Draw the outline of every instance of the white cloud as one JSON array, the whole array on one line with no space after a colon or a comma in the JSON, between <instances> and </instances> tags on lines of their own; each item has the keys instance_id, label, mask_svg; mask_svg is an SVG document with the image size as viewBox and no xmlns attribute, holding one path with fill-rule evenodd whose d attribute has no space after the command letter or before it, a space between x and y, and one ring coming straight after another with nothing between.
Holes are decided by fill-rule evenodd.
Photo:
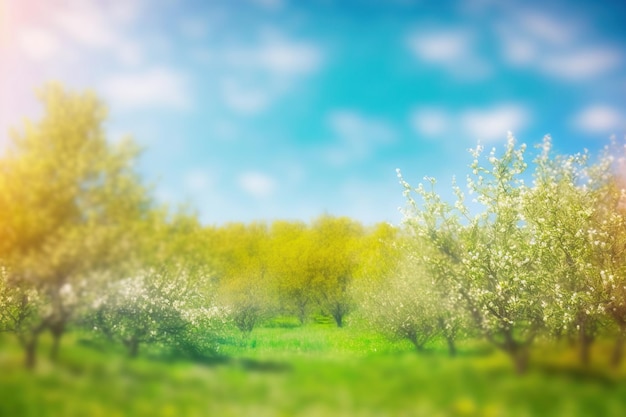
<instances>
[{"instance_id":1,"label":"white cloud","mask_svg":"<svg viewBox=\"0 0 626 417\"><path fill-rule=\"evenodd\" d=\"M319 70L322 64L322 53L319 47L311 43L289 40L272 30L259 44L253 47L244 47L240 46L219 50L214 50L208 58L209 64L215 66L222 65L223 76L219 86L220 93L225 105L235 112L251 115L261 113L282 96L290 92L303 77L309 76Z\"/></svg>"},{"instance_id":2,"label":"white cloud","mask_svg":"<svg viewBox=\"0 0 626 417\"><path fill-rule=\"evenodd\" d=\"M127 73L112 76L104 81L101 86L102 93L113 102L113 106L117 108L136 109L157 107L175 109L184 109L188 107L191 101L186 79L184 75L170 68L161 67L149 69L143 72Z\"/></svg>"},{"instance_id":3,"label":"white cloud","mask_svg":"<svg viewBox=\"0 0 626 417\"><path fill-rule=\"evenodd\" d=\"M464 111L460 116L461 127L466 134L470 135L472 139L489 142L506 138L508 130L515 132L524 127L529 119L528 111L522 107L517 105L501 105L490 109L472 109Z\"/></svg>"},{"instance_id":4,"label":"white cloud","mask_svg":"<svg viewBox=\"0 0 626 417\"><path fill-rule=\"evenodd\" d=\"M55 20L58 25L62 29L76 41L87 46L94 47L107 47L115 44L115 33L116 33L104 16L94 9L86 7L82 7L79 9L62 10L56 13Z\"/></svg>"},{"instance_id":5,"label":"white cloud","mask_svg":"<svg viewBox=\"0 0 626 417\"><path fill-rule=\"evenodd\" d=\"M225 57L228 63L239 69L252 69L265 71L278 76L289 76L308 75L318 70L322 63L322 54L320 48L312 43L298 42L281 38L275 38L256 47L248 48L234 48L226 52Z\"/></svg>"},{"instance_id":6,"label":"white cloud","mask_svg":"<svg viewBox=\"0 0 626 417\"><path fill-rule=\"evenodd\" d=\"M21 31L19 35L19 42L20 46L26 55L32 60L41 62L49 60L56 56L61 51L61 45L57 37L52 32L39 28L28 28Z\"/></svg>"},{"instance_id":7,"label":"white cloud","mask_svg":"<svg viewBox=\"0 0 626 417\"><path fill-rule=\"evenodd\" d=\"M466 54L470 45L469 40L466 34L462 32L445 31L436 32L413 35L410 40L410 45L414 53L420 58L425 61L436 63L442 63L446 64L453 63L463 58Z\"/></svg>"},{"instance_id":8,"label":"white cloud","mask_svg":"<svg viewBox=\"0 0 626 417\"><path fill-rule=\"evenodd\" d=\"M259 62L267 69L275 73L289 75L308 74L316 71L321 66L321 54L318 48L314 45L303 43L290 43L280 42L267 45L259 51Z\"/></svg>"},{"instance_id":9,"label":"white cloud","mask_svg":"<svg viewBox=\"0 0 626 417\"><path fill-rule=\"evenodd\" d=\"M69 7L61 8L52 15L52 20L61 32L71 39L77 44L91 50L96 49L105 50L114 55L119 62L128 65L137 65L142 59L142 48L128 36L124 36L124 28L131 25L140 14L140 2L131 2L115 1L108 3L108 7L88 2L70 2ZM126 3L134 3L132 6Z\"/></svg>"},{"instance_id":10,"label":"white cloud","mask_svg":"<svg viewBox=\"0 0 626 417\"><path fill-rule=\"evenodd\" d=\"M431 31L413 33L408 40L410 50L414 53L417 58L427 63L442 66L455 76L462 78L467 78L476 79L486 77L490 72L490 68L488 64L475 53L474 48L474 39L472 33L462 30L435 30Z\"/></svg>"},{"instance_id":11,"label":"white cloud","mask_svg":"<svg viewBox=\"0 0 626 417\"><path fill-rule=\"evenodd\" d=\"M267 109L270 105L273 98L270 92L261 89L257 87L247 87L241 86L234 78L230 78L223 81L221 85L221 94L225 104L232 110L238 113L246 115L258 114Z\"/></svg>"},{"instance_id":12,"label":"white cloud","mask_svg":"<svg viewBox=\"0 0 626 417\"><path fill-rule=\"evenodd\" d=\"M336 110L328 114L328 124L335 136L340 140L327 150L326 155L328 160L332 163L338 165L344 164L350 161L362 159L368 157L377 148L383 145L394 141L396 137L396 133L392 126L387 122L376 118L366 116L354 110Z\"/></svg>"},{"instance_id":13,"label":"white cloud","mask_svg":"<svg viewBox=\"0 0 626 417\"><path fill-rule=\"evenodd\" d=\"M458 111L452 111L441 108L431 107L418 107L413 110L409 119L411 126L420 139L437 139L442 140L444 144L461 138L474 143L478 141L487 142L506 139L508 130L516 132L524 128L530 120L530 113L525 107L518 104L502 103L485 108L471 108Z\"/></svg>"},{"instance_id":14,"label":"white cloud","mask_svg":"<svg viewBox=\"0 0 626 417\"><path fill-rule=\"evenodd\" d=\"M451 117L443 109L431 108L421 108L413 111L410 122L414 130L420 135L428 137L441 137L449 130L452 122Z\"/></svg>"},{"instance_id":15,"label":"white cloud","mask_svg":"<svg viewBox=\"0 0 626 417\"><path fill-rule=\"evenodd\" d=\"M193 193L204 193L208 191L214 184L213 176L209 172L204 169L193 169L186 173L183 180L185 189Z\"/></svg>"},{"instance_id":16,"label":"white cloud","mask_svg":"<svg viewBox=\"0 0 626 417\"><path fill-rule=\"evenodd\" d=\"M131 1L125 0L114 0L107 3L109 14L117 23L133 24L142 14L142 9L145 7L144 0L135 0Z\"/></svg>"},{"instance_id":17,"label":"white cloud","mask_svg":"<svg viewBox=\"0 0 626 417\"><path fill-rule=\"evenodd\" d=\"M597 77L606 73L614 68L621 62L621 55L616 51L608 49L589 50L581 50L565 54L547 56L540 64L541 68L546 72L559 77L564 77L571 80L579 80Z\"/></svg>"},{"instance_id":18,"label":"white cloud","mask_svg":"<svg viewBox=\"0 0 626 417\"><path fill-rule=\"evenodd\" d=\"M529 35L543 41L553 44L564 44L570 42L575 38L577 30L570 24L564 23L562 19L557 20L547 14L535 12L523 12L518 18L525 32Z\"/></svg>"},{"instance_id":19,"label":"white cloud","mask_svg":"<svg viewBox=\"0 0 626 417\"><path fill-rule=\"evenodd\" d=\"M261 172L247 172L242 174L238 178L238 185L242 190L256 198L266 198L272 195L276 188L276 181L270 176Z\"/></svg>"},{"instance_id":20,"label":"white cloud","mask_svg":"<svg viewBox=\"0 0 626 417\"><path fill-rule=\"evenodd\" d=\"M601 44L591 44L587 41L590 37L587 29L579 23L566 16L561 16L557 19L551 15L544 13L523 11L511 21L499 22L494 26L501 42L501 49L503 57L507 63L519 67L524 67L561 80L577 82L595 79L615 69L623 60L623 54L617 49Z\"/></svg>"},{"instance_id":21,"label":"white cloud","mask_svg":"<svg viewBox=\"0 0 626 417\"><path fill-rule=\"evenodd\" d=\"M393 141L395 134L393 130L389 124L381 120L365 116L356 111L350 110L337 110L330 113L328 117L329 123L335 133L344 140L353 143L362 143L366 142L375 143L387 143Z\"/></svg>"},{"instance_id":22,"label":"white cloud","mask_svg":"<svg viewBox=\"0 0 626 417\"><path fill-rule=\"evenodd\" d=\"M514 65L525 65L532 64L537 57L538 52L537 47L531 40L520 36L508 35L501 36L503 43L503 53L507 61Z\"/></svg>"},{"instance_id":23,"label":"white cloud","mask_svg":"<svg viewBox=\"0 0 626 417\"><path fill-rule=\"evenodd\" d=\"M599 104L595 104L584 109L575 116L573 120L573 125L577 128L581 129L586 132L592 134L601 134L618 133L613 130L626 127L625 124L626 117L616 109L610 106Z\"/></svg>"}]
</instances>

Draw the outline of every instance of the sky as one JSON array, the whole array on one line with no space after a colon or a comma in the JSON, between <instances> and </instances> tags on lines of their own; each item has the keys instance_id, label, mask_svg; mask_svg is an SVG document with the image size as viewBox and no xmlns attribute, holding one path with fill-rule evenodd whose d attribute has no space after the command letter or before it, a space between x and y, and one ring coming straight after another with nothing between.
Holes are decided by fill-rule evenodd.
<instances>
[{"instance_id":1,"label":"sky","mask_svg":"<svg viewBox=\"0 0 626 417\"><path fill-rule=\"evenodd\" d=\"M444 194L454 175L463 179L472 160L467 150L478 145L502 147L510 130L520 143L537 144L549 133L558 152L596 151L607 144L611 135L623 138L626 131L626 1L375 0L0 0L0 143L6 143L9 127L20 127L24 118L38 119L42 113L34 92L48 81L59 81L71 90L94 90L110 108L105 130L112 143L129 134L145 149L136 167L147 184L154 184L155 199L174 205L185 203L196 209L203 224L282 219L308 221L320 215L349 216L366 224L384 221L399 225L405 203L396 173L398 167L408 182L417 185L425 176L436 177Z\"/></svg>"}]
</instances>

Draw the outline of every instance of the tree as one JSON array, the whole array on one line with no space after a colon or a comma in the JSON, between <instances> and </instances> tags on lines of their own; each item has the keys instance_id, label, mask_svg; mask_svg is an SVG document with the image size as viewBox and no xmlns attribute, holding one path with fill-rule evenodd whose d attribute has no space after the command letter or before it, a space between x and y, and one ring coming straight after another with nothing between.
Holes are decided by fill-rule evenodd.
<instances>
[{"instance_id":1,"label":"tree","mask_svg":"<svg viewBox=\"0 0 626 417\"><path fill-rule=\"evenodd\" d=\"M211 270L205 265L201 228L195 216L180 212L170 215L167 210L153 210L149 218L143 222L136 241L137 247L122 280L104 280L104 284L83 321L88 326L105 335L108 339L121 342L127 349L129 356L136 357L142 344L158 344L175 349L180 353L190 353L197 357L213 352L212 338L224 321L224 311L215 305L214 285L211 280Z\"/></svg>"},{"instance_id":2,"label":"tree","mask_svg":"<svg viewBox=\"0 0 626 417\"><path fill-rule=\"evenodd\" d=\"M214 254L219 290L220 303L226 307L233 322L239 330L245 334L249 334L261 321L271 315L275 310L275 304L273 288L268 268L268 249L269 239L267 225L260 223L255 223L248 225L235 223L223 227L220 232L221 236L220 244L213 243L212 247L220 247Z\"/></svg>"},{"instance_id":3,"label":"tree","mask_svg":"<svg viewBox=\"0 0 626 417\"><path fill-rule=\"evenodd\" d=\"M45 306L44 301L34 287L30 286L20 285L13 277L6 266L0 266L0 331L9 331L15 333L26 354L26 367L34 367L35 351L39 334L45 329L39 319L39 313Z\"/></svg>"},{"instance_id":4,"label":"tree","mask_svg":"<svg viewBox=\"0 0 626 417\"><path fill-rule=\"evenodd\" d=\"M106 111L104 105L91 93L69 93L58 84L50 84L39 93L46 113L39 123L25 122L23 133L12 131L12 141L0 162L0 257L9 275L4 284L11 287L11 302L4 296L4 301L14 313L7 314L6 306L2 316L10 320L4 324L16 333L25 350L27 367L34 366L37 341L43 331L50 330L54 338L52 356L56 355L60 339L77 305L90 288L89 279L98 275L95 271L113 268L117 256L131 250L132 223L142 216L149 200L133 169L133 162L137 155L137 149L129 139L114 145L106 140L103 127Z\"/></svg>"},{"instance_id":5,"label":"tree","mask_svg":"<svg viewBox=\"0 0 626 417\"><path fill-rule=\"evenodd\" d=\"M370 280L383 280L390 276L396 269L401 261L403 253L400 249L405 243L406 237L402 234L400 229L388 223L379 223L370 228L366 229L365 236L363 236L359 251L359 260L355 274L356 277Z\"/></svg>"},{"instance_id":6,"label":"tree","mask_svg":"<svg viewBox=\"0 0 626 417\"><path fill-rule=\"evenodd\" d=\"M98 298L95 302L88 321L96 331L100 332L111 340L122 342L131 358L137 356L140 345L158 343L180 350L194 349L194 357L207 352L197 351L189 337L197 326L202 330L200 337L215 332L215 325L223 320L223 312L206 300L194 284L195 278L189 275L190 271L181 265L162 265L158 268L152 268L136 271L134 276L120 280L110 281L102 297ZM207 349L214 350L209 346L203 346Z\"/></svg>"},{"instance_id":7,"label":"tree","mask_svg":"<svg viewBox=\"0 0 626 417\"><path fill-rule=\"evenodd\" d=\"M458 306L458 301L453 288L449 288L447 278L454 273L447 262L436 262L438 253L432 251L432 245L423 239L407 233L399 233L398 229L386 224L379 224L365 239L366 245L362 253L359 288L361 313L374 328L390 337L408 339L420 352L428 342L439 336L445 338L451 357L456 354L456 338L464 323L464 314Z\"/></svg>"},{"instance_id":8,"label":"tree","mask_svg":"<svg viewBox=\"0 0 626 417\"><path fill-rule=\"evenodd\" d=\"M626 146L621 146L613 140L610 146L605 147L598 160L588 171L586 188L592 188L597 196L594 202L591 224L587 236L591 250L591 261L596 268L593 290L595 294L595 314L601 313L609 318L617 327L615 346L611 360L613 366L619 366L623 357L623 350L626 339L626 211L625 162Z\"/></svg>"},{"instance_id":9,"label":"tree","mask_svg":"<svg viewBox=\"0 0 626 417\"><path fill-rule=\"evenodd\" d=\"M624 188L614 179L607 184L605 196L598 206L594 218L594 228L590 230L592 257L597 268L594 284L598 285L594 289L595 309L590 309L596 315L601 314L608 317L617 327L617 332L614 349L611 359L612 365L617 368L622 363L624 345L626 341L626 213L624 209Z\"/></svg>"},{"instance_id":10,"label":"tree","mask_svg":"<svg viewBox=\"0 0 626 417\"><path fill-rule=\"evenodd\" d=\"M368 323L375 329L391 338L400 339L405 339L411 342L417 351L422 351L425 345L437 336L440 331L438 316L440 309L439 296L434 285L432 285L426 271L405 261L404 266L399 268L392 274L384 279L374 279L368 280L370 287L365 290L365 294L361 298L361 312Z\"/></svg>"},{"instance_id":11,"label":"tree","mask_svg":"<svg viewBox=\"0 0 626 417\"><path fill-rule=\"evenodd\" d=\"M283 310L296 316L302 325L310 316L315 300L315 295L313 291L313 275L307 265L307 261L311 256L311 249L309 231L306 224L298 222L277 221L272 223L270 231L271 239L270 259L269 265L275 288Z\"/></svg>"},{"instance_id":12,"label":"tree","mask_svg":"<svg viewBox=\"0 0 626 417\"><path fill-rule=\"evenodd\" d=\"M467 313L462 307L464 301L457 284L462 280L463 267L454 260L450 262L449 256L454 250L450 239L449 232L446 232L448 241L443 247L448 252L442 253L433 247L432 242L415 236L404 244L410 246L410 251L413 255L409 257L408 267L412 270L418 271L423 277L421 281L423 290L418 297L421 303L431 303L432 318L436 323L439 335L445 339L450 357L456 355L456 340L459 334L468 333L467 328L469 324Z\"/></svg>"},{"instance_id":13,"label":"tree","mask_svg":"<svg viewBox=\"0 0 626 417\"><path fill-rule=\"evenodd\" d=\"M318 303L322 310L331 315L339 328L343 326L345 316L353 310L354 304L352 293L352 286L355 273L358 269L360 244L364 234L364 230L361 224L345 217L334 218L329 216L322 216L312 223L310 236L312 249L306 265L313 278L312 287Z\"/></svg>"},{"instance_id":14,"label":"tree","mask_svg":"<svg viewBox=\"0 0 626 417\"><path fill-rule=\"evenodd\" d=\"M555 335L578 335L581 362L587 364L590 359L590 347L605 317L604 308L601 267L598 263L597 249L601 246L604 251L609 234L603 233L597 220L600 201L606 190L606 179L597 178L606 174L609 167L602 159L593 165L587 153L568 156L552 154L550 137L545 137L540 154L535 160L534 186L526 193L525 205L526 221L533 234L533 244L543 265L551 271L552 283L546 290L549 297L545 302L544 322Z\"/></svg>"},{"instance_id":15,"label":"tree","mask_svg":"<svg viewBox=\"0 0 626 417\"><path fill-rule=\"evenodd\" d=\"M514 139L510 136L503 154L498 158L494 148L483 163L482 147L473 150L472 176L468 176L468 192L477 196L471 211L465 201L464 194L458 185L453 186L456 197L454 205L444 201L434 190L435 180L429 178L432 189L428 191L421 185L414 190L400 177L408 202L406 224L415 235L430 244L436 256L431 262L445 263L444 268L456 271L448 276L446 286L456 289L454 297L459 297L478 330L493 344L508 354L512 359L518 372L526 370L530 346L543 326L543 303L546 286L550 281L550 276L539 259L531 231L525 223L523 204L527 189L522 177L526 167L524 160L525 146L516 147ZM421 205L412 196L413 191L420 197Z\"/></svg>"}]
</instances>

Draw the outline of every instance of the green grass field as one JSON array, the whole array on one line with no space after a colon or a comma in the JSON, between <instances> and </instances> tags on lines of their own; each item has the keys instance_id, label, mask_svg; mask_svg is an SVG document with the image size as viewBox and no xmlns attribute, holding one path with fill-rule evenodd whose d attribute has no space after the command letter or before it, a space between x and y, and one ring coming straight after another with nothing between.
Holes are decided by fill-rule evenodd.
<instances>
[{"instance_id":1,"label":"green grass field","mask_svg":"<svg viewBox=\"0 0 626 417\"><path fill-rule=\"evenodd\" d=\"M79 336L71 334L64 340L59 361L53 365L46 357L48 340L43 339L37 368L32 373L23 369L21 352L10 335L0 335L0 416L279 416L626 416L626 371L608 371L605 346L599 345L594 352L595 363L587 370L576 364L575 353L567 349L534 350L531 370L524 376L516 375L507 357L475 342L461 342L459 357L449 359L443 345L435 345L427 352L418 356L408 343L388 341L357 327L336 328L329 325L311 324L303 327L268 326L256 329L246 339L234 332L225 335L220 348L222 357L200 363L160 355L146 350L138 359L127 359L122 351L101 350L82 342Z\"/></svg>"}]
</instances>

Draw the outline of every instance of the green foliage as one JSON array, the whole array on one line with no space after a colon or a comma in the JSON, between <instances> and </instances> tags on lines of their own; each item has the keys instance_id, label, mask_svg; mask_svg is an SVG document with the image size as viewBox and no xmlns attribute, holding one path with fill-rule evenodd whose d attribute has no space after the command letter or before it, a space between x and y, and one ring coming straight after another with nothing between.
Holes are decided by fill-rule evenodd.
<instances>
[{"instance_id":1,"label":"green foliage","mask_svg":"<svg viewBox=\"0 0 626 417\"><path fill-rule=\"evenodd\" d=\"M308 223L283 221L204 227L192 212L156 207L132 169L137 152L131 141L109 144L102 129L106 109L91 93L73 94L53 84L41 92L46 114L38 124L27 122L0 161L0 330L13 333L1 340L0 363L8 369L0 378L1 415L89 415L134 414L192 415L299 414L301 410L311 415L535 415L539 413L574 415L579 411L624 414L623 389L610 384L624 379L620 361L626 337L626 217L622 149L609 148L595 160L586 154L568 156L554 155L547 137L534 161L533 183L527 170L526 149L511 137L501 153L475 148L466 187L451 185L456 201L448 202L438 193L431 177L414 189L400 177L408 204L403 229L382 223L369 228L347 217L322 216ZM16 345L26 352L27 364L33 366L41 336L55 355L67 329L79 329L82 338L105 338L125 347L134 362L125 361L111 344L99 344L109 356L72 343L58 365L50 364L29 376L15 365ZM515 370L531 372L514 380L507 363L475 337L480 336L513 359ZM578 339L585 367L572 365L571 350L562 348L561 338ZM597 338L596 351L613 358L611 372L590 358ZM544 355L538 362L529 356L538 340ZM145 361L144 351L171 364ZM67 402L66 392L78 393L81 401ZM574 372L581 380L564 379L562 372ZM214 360L224 367L199 367ZM112 381L111 387L98 384L103 377ZM445 351L459 356L455 359L442 358ZM611 388L597 384L591 377L598 377ZM422 355L406 354L415 347ZM520 392L534 401L519 400ZM613 355L606 355L613 340Z\"/></svg>"},{"instance_id":2,"label":"green foliage","mask_svg":"<svg viewBox=\"0 0 626 417\"><path fill-rule=\"evenodd\" d=\"M587 154L570 156L552 155L550 138L545 139L535 163L533 185L526 184L525 145L517 146L511 136L503 153L497 157L495 147L485 158L481 146L472 151L472 174L467 177L467 194L474 196L471 204L466 204L464 191L454 183L452 187L457 199L454 204L444 201L434 189L435 180L429 178L430 190L421 185L414 189L400 177L408 200L405 224L418 246L406 248L408 256L416 258L431 278L436 287L450 294L448 298L463 306L476 327L489 341L509 354L514 360L520 371L524 369L530 346L539 335L567 335L576 330L581 346L581 360L589 362L589 346L609 317L607 310L614 312L613 318L620 328L615 355L620 358L625 327L619 324L623 317L619 276L623 276L626 221L622 207L623 194L615 162L622 160L607 150L594 162ZM459 313L443 302L440 307L453 318Z\"/></svg>"},{"instance_id":3,"label":"green foliage","mask_svg":"<svg viewBox=\"0 0 626 417\"><path fill-rule=\"evenodd\" d=\"M313 223L311 230L312 257L308 259L307 269L312 275L313 290L318 304L324 312L332 316L338 327L342 327L345 316L354 309L354 303L351 292L351 286L358 268L360 245L364 235L364 230L360 224L348 218L343 217L337 218L322 216Z\"/></svg>"},{"instance_id":4,"label":"green foliage","mask_svg":"<svg viewBox=\"0 0 626 417\"><path fill-rule=\"evenodd\" d=\"M444 276L440 278L429 266L433 264L423 262L429 245L416 245L421 241L416 239L397 246L397 252L406 251L410 253L403 261L397 261L396 267L383 279L370 279L360 288L359 295L360 314L370 326L389 337L409 340L418 351L423 351L427 344L437 338L442 337L447 341L450 356L457 354L455 341L459 333L467 324L462 309L458 308L459 300L450 289Z\"/></svg>"},{"instance_id":5,"label":"green foliage","mask_svg":"<svg viewBox=\"0 0 626 417\"><path fill-rule=\"evenodd\" d=\"M26 351L28 366L34 365L33 351L40 333L49 329L57 339L61 337L69 320L89 297L92 281L98 277L100 271L114 269L120 257L132 248L132 225L141 218L149 201L133 170L133 161L137 154L137 148L129 140L113 145L105 139L103 127L106 110L102 103L91 93L78 94L66 92L60 85L52 84L41 90L40 96L45 108L44 118L38 123L26 122L22 132L12 132L12 142L0 162L0 261L5 269L3 284L11 289L0 295L3 326L17 333Z\"/></svg>"},{"instance_id":6,"label":"green foliage","mask_svg":"<svg viewBox=\"0 0 626 417\"><path fill-rule=\"evenodd\" d=\"M209 263L215 272L220 302L230 312L231 320L245 333L249 333L260 323L274 316L285 314L296 315L302 324L307 322L315 311L320 310L332 318L338 326L344 325L345 316L354 310L353 288L357 282L367 277L381 276L395 261L396 252L389 250L396 230L387 225L379 225L371 230L350 219L322 216L309 225L298 222L277 221L268 226L262 223L242 224L228 224L221 227L207 228L205 237ZM385 262L376 262L386 256Z\"/></svg>"},{"instance_id":7,"label":"green foliage","mask_svg":"<svg viewBox=\"0 0 626 417\"><path fill-rule=\"evenodd\" d=\"M269 250L268 233L266 225L259 223L255 223L248 225L233 223L218 229L211 230L209 247L211 258L210 262L214 265L218 286L218 301L228 312L230 319L244 334L249 333L262 321L273 314L277 310L273 287L269 271Z\"/></svg>"},{"instance_id":8,"label":"green foliage","mask_svg":"<svg viewBox=\"0 0 626 417\"><path fill-rule=\"evenodd\" d=\"M444 274L437 275L443 285L453 290L451 296L464 305L468 315L486 338L511 355L523 370L527 347L535 337L543 324L542 297L549 279L531 244L533 236L524 224L523 204L526 188L522 176L526 168L524 157L525 146L516 147L512 136L502 156L497 158L494 148L482 164L482 147L473 151L472 175L467 178L468 192L476 196L474 202L479 205L476 214L472 214L464 199L464 194L458 186L452 185L458 200L454 205L444 202L434 191L435 179L429 179L433 187L429 192L421 184L415 191L424 203L421 207L411 198L411 187L402 180L411 209L407 213L407 225L420 241L430 245L422 259L426 264L443 265Z\"/></svg>"},{"instance_id":9,"label":"green foliage","mask_svg":"<svg viewBox=\"0 0 626 417\"><path fill-rule=\"evenodd\" d=\"M276 292L282 309L285 313L295 315L302 325L308 321L315 303L315 296L313 286L313 274L310 267L309 261L313 255L309 230L306 224L298 222L276 221L272 223L270 231L271 237L270 270L274 279Z\"/></svg>"}]
</instances>

